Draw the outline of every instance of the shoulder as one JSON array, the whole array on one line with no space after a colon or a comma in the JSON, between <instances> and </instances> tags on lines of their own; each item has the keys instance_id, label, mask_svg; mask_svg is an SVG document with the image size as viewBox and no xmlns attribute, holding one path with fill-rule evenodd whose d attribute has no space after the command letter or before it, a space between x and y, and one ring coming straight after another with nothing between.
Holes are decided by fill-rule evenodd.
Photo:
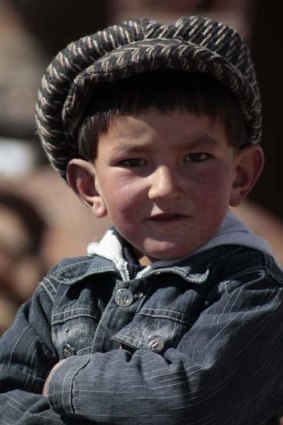
<instances>
[{"instance_id":1,"label":"shoulder","mask_svg":"<svg viewBox=\"0 0 283 425\"><path fill-rule=\"evenodd\" d=\"M271 255L259 250L238 245L223 245L203 252L195 256L194 262L201 264L210 270L210 278L214 281L239 280L243 282L246 281L265 278L272 280L278 284L283 285L283 272Z\"/></svg>"},{"instance_id":2,"label":"shoulder","mask_svg":"<svg viewBox=\"0 0 283 425\"><path fill-rule=\"evenodd\" d=\"M65 258L52 268L48 274L41 280L39 287L46 291L49 295L51 297L55 296L62 285L68 287L84 280L90 276L101 273L112 272L116 271L114 264L109 260L97 255L92 255L90 256L84 256Z\"/></svg>"}]
</instances>

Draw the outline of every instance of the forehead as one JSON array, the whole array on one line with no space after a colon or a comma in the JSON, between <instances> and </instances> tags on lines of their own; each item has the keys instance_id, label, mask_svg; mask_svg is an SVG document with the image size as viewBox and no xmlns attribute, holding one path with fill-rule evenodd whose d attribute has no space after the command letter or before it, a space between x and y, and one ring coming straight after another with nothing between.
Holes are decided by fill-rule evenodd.
<instances>
[{"instance_id":1,"label":"forehead","mask_svg":"<svg viewBox=\"0 0 283 425\"><path fill-rule=\"evenodd\" d=\"M0 215L0 245L5 242L5 245L13 246L19 248L24 245L28 243L29 239L27 232L25 228L18 215L14 212L8 208L1 206Z\"/></svg>"},{"instance_id":2,"label":"forehead","mask_svg":"<svg viewBox=\"0 0 283 425\"><path fill-rule=\"evenodd\" d=\"M131 146L143 145L160 140L174 141L174 145L183 144L201 144L205 143L210 144L226 141L226 137L224 125L220 118L216 118L203 114L196 114L188 111L178 110L162 112L155 108L150 108L148 111L138 114L119 116L114 117L106 133L99 138L99 143L106 143L116 145L117 147L126 145Z\"/></svg>"}]
</instances>

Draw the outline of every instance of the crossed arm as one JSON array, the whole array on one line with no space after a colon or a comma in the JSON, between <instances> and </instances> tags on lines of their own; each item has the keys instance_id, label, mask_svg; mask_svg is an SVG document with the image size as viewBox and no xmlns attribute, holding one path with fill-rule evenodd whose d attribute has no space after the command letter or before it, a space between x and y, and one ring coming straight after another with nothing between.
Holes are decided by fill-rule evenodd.
<instances>
[{"instance_id":1,"label":"crossed arm","mask_svg":"<svg viewBox=\"0 0 283 425\"><path fill-rule=\"evenodd\" d=\"M255 291L252 283L226 293L202 313L196 323L182 338L177 348L170 348L161 355L147 350L137 350L133 353L123 349L71 357L59 363L56 350L46 330L50 327L47 310L43 309L40 295L35 298L21 310L14 325L0 340L0 422L4 424L32 425L40 423L44 425L56 424L60 425L108 423L126 425L134 423L145 425L165 424L196 425L200 422L213 425L255 425L271 418L271 412L279 412L279 405L283 406L282 395L283 369L283 318L282 287L268 283L262 291Z\"/></svg>"}]
</instances>

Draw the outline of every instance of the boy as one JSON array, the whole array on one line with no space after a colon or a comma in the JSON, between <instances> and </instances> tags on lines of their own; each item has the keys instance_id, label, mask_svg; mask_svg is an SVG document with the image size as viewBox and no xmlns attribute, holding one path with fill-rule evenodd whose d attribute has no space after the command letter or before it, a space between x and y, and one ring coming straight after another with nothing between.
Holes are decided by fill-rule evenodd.
<instances>
[{"instance_id":1,"label":"boy","mask_svg":"<svg viewBox=\"0 0 283 425\"><path fill-rule=\"evenodd\" d=\"M110 216L113 225L101 242L90 244L88 257L63 260L42 282L32 299L22 307L12 328L2 337L0 347L0 414L1 424L185 424L245 425L278 424L282 412L283 310L283 275L272 258L268 244L249 230L229 212L229 206L238 206L255 184L263 168L263 152L259 146L261 121L259 94L252 63L246 46L234 29L202 17L186 17L169 26L146 20L125 22L71 44L51 64L42 82L37 109L38 132L52 164L84 203L90 207L96 217Z\"/></svg>"}]
</instances>

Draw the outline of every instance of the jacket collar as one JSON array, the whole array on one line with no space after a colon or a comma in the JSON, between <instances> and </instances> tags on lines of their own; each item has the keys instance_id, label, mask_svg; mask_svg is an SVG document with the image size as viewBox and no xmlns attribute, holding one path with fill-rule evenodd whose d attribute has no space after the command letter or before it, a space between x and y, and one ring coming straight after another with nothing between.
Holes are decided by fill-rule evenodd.
<instances>
[{"instance_id":1,"label":"jacket collar","mask_svg":"<svg viewBox=\"0 0 283 425\"><path fill-rule=\"evenodd\" d=\"M137 277L142 277L150 274L159 268L164 271L169 269L183 275L189 273L184 268L178 266L183 260L201 252L224 245L237 245L256 249L268 254L272 253L270 246L266 240L255 234L252 230L233 215L229 210L222 224L213 238L202 247L185 258L172 261L157 261L138 272ZM106 233L100 242L92 242L88 247L88 254L91 255L95 254L113 262L124 280L129 280L129 274L126 261L123 256L123 244L122 239L115 228L113 227L106 232ZM203 280L205 276L199 275L196 280Z\"/></svg>"}]
</instances>

